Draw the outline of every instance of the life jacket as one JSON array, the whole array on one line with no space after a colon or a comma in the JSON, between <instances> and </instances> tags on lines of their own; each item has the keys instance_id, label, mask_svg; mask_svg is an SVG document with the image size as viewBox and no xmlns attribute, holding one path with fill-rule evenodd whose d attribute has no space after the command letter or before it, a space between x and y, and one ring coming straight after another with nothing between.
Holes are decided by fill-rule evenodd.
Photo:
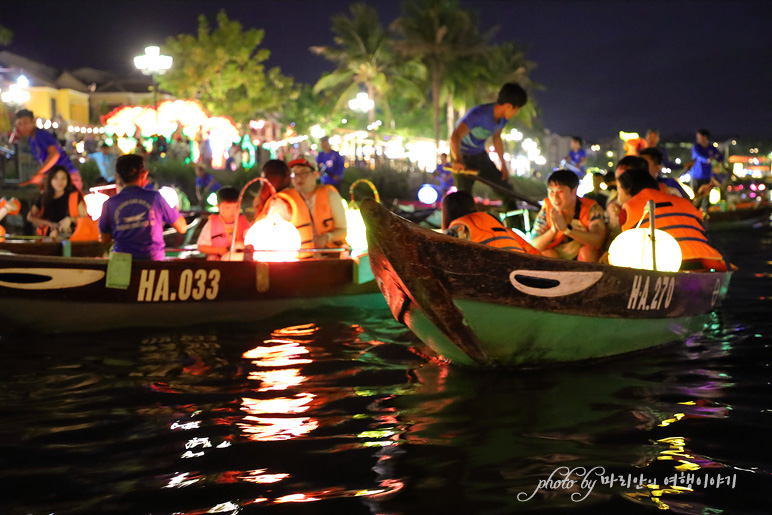
<instances>
[{"instance_id":1,"label":"life jacket","mask_svg":"<svg viewBox=\"0 0 772 515\"><path fill-rule=\"evenodd\" d=\"M453 220L449 226L462 225L466 226L469 231L471 241L507 250L532 254L541 255L541 252L536 249L529 243L521 237L512 231L506 228L495 216L485 212L474 212Z\"/></svg>"},{"instance_id":2,"label":"life jacket","mask_svg":"<svg viewBox=\"0 0 772 515\"><path fill-rule=\"evenodd\" d=\"M78 205L81 197L78 192L72 192L69 197L68 204L70 218L77 221L75 229L70 237L70 241L95 241L99 239L99 235L98 222L93 220L90 216L83 217L79 217Z\"/></svg>"},{"instance_id":3,"label":"life jacket","mask_svg":"<svg viewBox=\"0 0 772 515\"><path fill-rule=\"evenodd\" d=\"M313 213L310 212L300 192L293 188L285 188L274 196L283 199L289 206L291 213L290 221L299 231L301 238L301 249L314 249L314 234L320 235L328 233L335 229L328 193L330 189L337 191L332 185L321 185L316 188L314 195L314 206ZM327 247L332 248L340 247L345 244L345 240L328 242ZM298 259L306 259L314 257L312 253L299 253ZM265 209L269 209L270 201L268 201Z\"/></svg>"},{"instance_id":4,"label":"life jacket","mask_svg":"<svg viewBox=\"0 0 772 515\"><path fill-rule=\"evenodd\" d=\"M69 239L71 241L95 241L99 239L98 223L90 218L90 216L83 217L79 217L78 205L81 199L79 191L74 191L69 194L68 203L68 213L70 218L76 221L76 227ZM46 236L49 232L49 227L41 224L37 229L37 235ZM43 217L44 209L44 203L42 204L39 216Z\"/></svg>"},{"instance_id":5,"label":"life jacket","mask_svg":"<svg viewBox=\"0 0 772 515\"><path fill-rule=\"evenodd\" d=\"M727 264L723 256L709 244L702 221L702 214L688 200L648 188L637 194L623 205L628 217L622 227L623 231L637 227L639 219L643 218L640 227L644 228L649 227L649 218L642 216L648 201L652 199L655 203L655 218L656 228L665 231L677 240L681 249L683 261L700 261L705 268L711 268L721 271L727 270Z\"/></svg>"},{"instance_id":6,"label":"life jacket","mask_svg":"<svg viewBox=\"0 0 772 515\"><path fill-rule=\"evenodd\" d=\"M236 242L243 242L245 233L249 227L249 223L244 215L239 215L236 224L230 224L230 232L221 216L217 214L212 214L209 219L211 238L211 245L217 247L229 247L231 246L234 227L237 226L236 231ZM220 260L221 256L212 254L208 256L208 260Z\"/></svg>"},{"instance_id":7,"label":"life jacket","mask_svg":"<svg viewBox=\"0 0 772 515\"><path fill-rule=\"evenodd\" d=\"M0 198L0 209L5 208L7 213L13 215L18 214L20 209L20 205L19 201L15 199L11 199L11 201L7 201L6 198ZM7 232L4 226L0 225L0 241L4 241ZM0 221L3 217L5 216L0 216Z\"/></svg>"},{"instance_id":8,"label":"life jacket","mask_svg":"<svg viewBox=\"0 0 772 515\"><path fill-rule=\"evenodd\" d=\"M589 229L590 221L590 209L596 202L590 199L582 197L577 197L573 219L579 220L585 229ZM566 235L561 231L557 231L556 234L551 243L547 245L546 249L551 249L562 243ZM549 213L553 208L553 206L548 198L544 198L544 209ZM548 224L550 228L553 227L548 217Z\"/></svg>"}]
</instances>

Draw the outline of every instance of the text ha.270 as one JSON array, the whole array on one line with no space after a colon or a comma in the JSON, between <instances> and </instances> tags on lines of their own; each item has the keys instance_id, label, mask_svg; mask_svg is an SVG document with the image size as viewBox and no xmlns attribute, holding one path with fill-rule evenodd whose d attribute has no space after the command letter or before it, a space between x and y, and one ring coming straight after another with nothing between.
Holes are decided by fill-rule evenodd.
<instances>
[{"instance_id":1,"label":"text ha.270","mask_svg":"<svg viewBox=\"0 0 772 515\"><path fill-rule=\"evenodd\" d=\"M217 296L219 292L220 271L216 269L207 270L203 269L192 270L187 268L181 272L176 291L170 291L169 270L152 270L142 269L137 297L138 302L180 301L208 299L213 301Z\"/></svg>"}]
</instances>

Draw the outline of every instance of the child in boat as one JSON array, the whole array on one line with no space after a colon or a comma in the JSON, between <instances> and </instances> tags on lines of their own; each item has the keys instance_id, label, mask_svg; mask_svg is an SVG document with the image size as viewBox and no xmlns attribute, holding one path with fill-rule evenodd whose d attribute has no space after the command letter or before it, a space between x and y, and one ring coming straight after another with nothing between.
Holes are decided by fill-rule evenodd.
<instances>
[{"instance_id":1,"label":"child in boat","mask_svg":"<svg viewBox=\"0 0 772 515\"><path fill-rule=\"evenodd\" d=\"M642 219L640 227L649 227L648 215L644 217L644 212L649 200L654 200L656 229L665 231L677 240L682 252L682 270L712 269L718 271L727 271L728 263L720 252L711 246L707 239L702 222L702 214L689 200L662 192L659 188L659 184L646 169L634 168L625 171L617 178L620 202L626 214L626 219L622 225L622 231L635 228Z\"/></svg>"},{"instance_id":2,"label":"child in boat","mask_svg":"<svg viewBox=\"0 0 772 515\"><path fill-rule=\"evenodd\" d=\"M44 182L44 191L27 214L27 220L31 223L37 225L37 233L42 236L67 237L72 241L95 241L99 238L96 224L87 213L83 196L72 181L72 177L65 166L55 165L46 174Z\"/></svg>"},{"instance_id":3,"label":"child in boat","mask_svg":"<svg viewBox=\"0 0 772 515\"><path fill-rule=\"evenodd\" d=\"M163 260L165 256L163 234L164 223L170 224L180 233L184 233L188 230L185 220L176 209L171 207L158 191L144 189L147 179L148 171L145 167L143 156L129 153L118 158L116 162L116 171L119 193L109 199L104 203L99 223L100 241L107 244L115 240L114 251L131 254L133 259Z\"/></svg>"},{"instance_id":4,"label":"child in boat","mask_svg":"<svg viewBox=\"0 0 772 515\"><path fill-rule=\"evenodd\" d=\"M249 227L249 223L244 215L239 213L239 207L238 203L239 191L232 187L224 187L218 190L218 213L210 215L199 236L197 243L199 251L207 255L207 260L232 260L230 250L235 230L235 248L240 250L244 249L244 235Z\"/></svg>"},{"instance_id":5,"label":"child in boat","mask_svg":"<svg viewBox=\"0 0 772 515\"><path fill-rule=\"evenodd\" d=\"M495 216L485 212L478 212L473 196L467 192L455 192L446 196L442 202L442 227L445 234L471 241L507 250L532 254L541 255L541 252L536 249L524 239L504 226Z\"/></svg>"},{"instance_id":6,"label":"child in boat","mask_svg":"<svg viewBox=\"0 0 772 515\"><path fill-rule=\"evenodd\" d=\"M566 169L561 169L552 173L548 179L548 197L544 199L543 204L534 224L531 244L546 256L588 262L597 262L600 257L600 250L605 240L607 229L603 210L595 200L576 196L580 178L573 172Z\"/></svg>"},{"instance_id":7,"label":"child in boat","mask_svg":"<svg viewBox=\"0 0 772 515\"><path fill-rule=\"evenodd\" d=\"M273 187L275 194L291 186L291 173L289 167L283 160L273 159L266 162L261 169L261 177L265 178ZM258 194L253 200L252 205L256 219L268 213L262 213L268 200L272 194L270 188L263 184Z\"/></svg>"}]
</instances>

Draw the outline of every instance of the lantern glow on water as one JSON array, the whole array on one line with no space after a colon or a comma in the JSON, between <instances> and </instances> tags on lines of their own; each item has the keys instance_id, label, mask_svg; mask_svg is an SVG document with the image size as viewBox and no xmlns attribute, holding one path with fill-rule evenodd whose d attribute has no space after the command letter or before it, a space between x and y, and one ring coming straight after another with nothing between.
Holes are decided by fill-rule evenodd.
<instances>
[{"instance_id":1,"label":"lantern glow on water","mask_svg":"<svg viewBox=\"0 0 772 515\"><path fill-rule=\"evenodd\" d=\"M84 200L86 207L87 214L91 217L93 221L98 220L101 215L103 205L109 196L103 193L97 192L92 192L84 196Z\"/></svg>"},{"instance_id":2,"label":"lantern glow on water","mask_svg":"<svg viewBox=\"0 0 772 515\"><path fill-rule=\"evenodd\" d=\"M295 260L301 247L301 237L294 225L272 212L267 217L254 223L245 234L245 245L252 245L255 250L253 258L258 261L268 262L287 261Z\"/></svg>"},{"instance_id":3,"label":"lantern glow on water","mask_svg":"<svg viewBox=\"0 0 772 515\"><path fill-rule=\"evenodd\" d=\"M609 262L614 266L653 270L652 255L651 230L647 227L646 228L632 229L623 232L613 240L609 249ZM673 236L659 229L655 229L656 253L656 262L658 271L676 272L680 269L682 258L680 246Z\"/></svg>"}]
</instances>

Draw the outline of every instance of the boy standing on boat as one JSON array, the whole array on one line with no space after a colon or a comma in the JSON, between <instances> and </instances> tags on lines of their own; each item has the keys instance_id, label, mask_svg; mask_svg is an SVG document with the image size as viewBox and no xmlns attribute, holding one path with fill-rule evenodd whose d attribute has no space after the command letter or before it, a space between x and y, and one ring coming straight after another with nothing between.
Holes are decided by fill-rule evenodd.
<instances>
[{"instance_id":1,"label":"boy standing on boat","mask_svg":"<svg viewBox=\"0 0 772 515\"><path fill-rule=\"evenodd\" d=\"M515 83L507 83L502 86L495 104L485 104L477 106L468 111L456 127L450 139L450 147L454 170L477 170L480 176L508 188L509 172L505 161L501 136L502 129L527 101L527 94L521 86ZM474 180L467 176L456 174L453 179L458 190L471 192ZM501 164L501 171L497 168L488 155L486 140L492 136L492 142Z\"/></svg>"},{"instance_id":2,"label":"boy standing on boat","mask_svg":"<svg viewBox=\"0 0 772 515\"><path fill-rule=\"evenodd\" d=\"M207 256L207 260L232 260L230 249L235 232L235 249L244 249L244 235L249 227L249 223L244 215L240 214L238 205L239 191L232 187L225 187L218 190L218 213L210 215L206 223L203 227L197 241L198 250Z\"/></svg>"},{"instance_id":3,"label":"boy standing on boat","mask_svg":"<svg viewBox=\"0 0 772 515\"><path fill-rule=\"evenodd\" d=\"M114 252L130 253L133 259L163 260L165 256L163 234L164 223L170 224L180 233L187 232L187 225L184 218L179 215L178 211L170 206L158 191L143 189L147 179L148 171L145 167L143 157L135 154L128 154L117 158L116 165L119 193L105 201L99 223L100 241L107 243L114 241Z\"/></svg>"},{"instance_id":4,"label":"boy standing on boat","mask_svg":"<svg viewBox=\"0 0 772 515\"><path fill-rule=\"evenodd\" d=\"M546 256L590 262L597 262L600 257L600 251L606 237L606 228L603 209L593 200L576 196L580 178L573 172L562 168L552 173L548 179L548 196L544 201L534 225L531 244Z\"/></svg>"}]
</instances>

